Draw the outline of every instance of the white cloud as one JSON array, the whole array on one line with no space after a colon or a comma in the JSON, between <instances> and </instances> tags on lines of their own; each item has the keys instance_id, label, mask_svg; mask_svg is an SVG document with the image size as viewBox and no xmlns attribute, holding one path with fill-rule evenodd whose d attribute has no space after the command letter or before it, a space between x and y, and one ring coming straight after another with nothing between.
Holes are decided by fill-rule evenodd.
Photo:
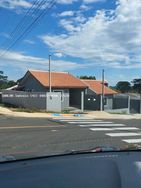
<instances>
[{"instance_id":1,"label":"white cloud","mask_svg":"<svg viewBox=\"0 0 141 188\"><path fill-rule=\"evenodd\" d=\"M0 7L1 7L9 9L24 8L30 8L32 6L32 2L28 0L0 0ZM57 0L57 3L60 4L69 5L67 4L72 4L78 1L78 0L61 0ZM86 4L88 4L100 1L106 1L104 0L79 0L80 2L82 1L83 2ZM21 10L16 10L19 11L21 14ZM42 9L44 6L43 4Z\"/></svg>"},{"instance_id":2,"label":"white cloud","mask_svg":"<svg viewBox=\"0 0 141 188\"><path fill-rule=\"evenodd\" d=\"M74 11L65 11L57 15L61 17L72 16L74 15Z\"/></svg>"},{"instance_id":3,"label":"white cloud","mask_svg":"<svg viewBox=\"0 0 141 188\"><path fill-rule=\"evenodd\" d=\"M90 18L83 23L78 23L77 28L71 20L65 20L61 21L61 25L68 31L69 31L67 36L59 35L45 35L40 37L44 43L54 50L62 50L64 54L74 57L82 58L86 61L90 62L94 65L99 65L111 67L116 68L136 68L141 66L141 55L140 57L141 47L141 1L139 0L133 0L135 1L127 0L118 0L117 3L117 7L114 11L108 10L97 11L96 15Z\"/></svg>"},{"instance_id":4,"label":"white cloud","mask_svg":"<svg viewBox=\"0 0 141 188\"><path fill-rule=\"evenodd\" d=\"M31 40L27 39L26 39L22 42L29 44L35 44L35 42Z\"/></svg>"},{"instance_id":5,"label":"white cloud","mask_svg":"<svg viewBox=\"0 0 141 188\"><path fill-rule=\"evenodd\" d=\"M10 38L9 34L5 33L0 33L0 36L7 38Z\"/></svg>"},{"instance_id":6,"label":"white cloud","mask_svg":"<svg viewBox=\"0 0 141 188\"><path fill-rule=\"evenodd\" d=\"M74 26L73 24L73 20L63 19L61 20L60 21L60 25L64 28L71 33L76 31L80 31L80 26Z\"/></svg>"},{"instance_id":7,"label":"white cloud","mask_svg":"<svg viewBox=\"0 0 141 188\"><path fill-rule=\"evenodd\" d=\"M91 7L87 5L83 4L80 6L80 10L85 11L89 10L93 7Z\"/></svg>"},{"instance_id":8,"label":"white cloud","mask_svg":"<svg viewBox=\"0 0 141 188\"><path fill-rule=\"evenodd\" d=\"M0 7L12 9L14 9L18 7L28 8L32 5L31 4L29 1L25 0L1 0L0 3Z\"/></svg>"},{"instance_id":9,"label":"white cloud","mask_svg":"<svg viewBox=\"0 0 141 188\"><path fill-rule=\"evenodd\" d=\"M59 58L63 57L63 53L59 52L55 52L54 55L55 56Z\"/></svg>"},{"instance_id":10,"label":"white cloud","mask_svg":"<svg viewBox=\"0 0 141 188\"><path fill-rule=\"evenodd\" d=\"M11 66L13 71L13 76L14 74L15 67L16 69L20 69L24 71L25 71L28 69L32 69L47 70L48 68L48 64L47 66L48 59L31 56L27 55L23 53L15 52L10 52L6 54L2 53L5 51L1 50L0 51L0 55L4 54L0 59L0 64L3 68L6 66ZM80 69L85 67L85 65L79 64L75 62L71 61L57 60L52 59L51 62L51 66L52 70L59 71L68 71L73 70ZM55 54L54 54L55 56L57 55Z\"/></svg>"},{"instance_id":11,"label":"white cloud","mask_svg":"<svg viewBox=\"0 0 141 188\"><path fill-rule=\"evenodd\" d=\"M105 2L107 0L83 0L83 2L87 4L92 3L101 2Z\"/></svg>"},{"instance_id":12,"label":"white cloud","mask_svg":"<svg viewBox=\"0 0 141 188\"><path fill-rule=\"evenodd\" d=\"M79 1L77 0L58 0L57 2L61 4L72 4L74 2Z\"/></svg>"},{"instance_id":13,"label":"white cloud","mask_svg":"<svg viewBox=\"0 0 141 188\"><path fill-rule=\"evenodd\" d=\"M69 19L65 18L61 19L59 23L61 26L71 34L75 32L77 32L81 30L82 26L82 24L86 22L87 19L83 15L81 12L82 11L74 11L74 16L70 17Z\"/></svg>"},{"instance_id":14,"label":"white cloud","mask_svg":"<svg viewBox=\"0 0 141 188\"><path fill-rule=\"evenodd\" d=\"M8 9L16 9L17 13L21 13L25 11L20 8L22 8L26 9L30 8L33 4L33 1L25 0L0 0L0 7L2 7ZM58 0L57 3L62 4L71 4L76 1L78 0ZM46 2L44 2L41 8L46 8L46 5L48 5L48 1ZM36 8L36 6L33 7ZM37 4L39 4L38 2Z\"/></svg>"}]
</instances>

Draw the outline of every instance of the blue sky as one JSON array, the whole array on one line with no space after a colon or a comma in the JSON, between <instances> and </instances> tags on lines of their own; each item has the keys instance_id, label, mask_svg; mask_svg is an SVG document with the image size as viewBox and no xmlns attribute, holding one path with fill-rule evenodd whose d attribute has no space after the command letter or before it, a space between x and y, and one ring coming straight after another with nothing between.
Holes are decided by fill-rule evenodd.
<instances>
[{"instance_id":1,"label":"blue sky","mask_svg":"<svg viewBox=\"0 0 141 188\"><path fill-rule=\"evenodd\" d=\"M53 71L67 71L77 76L84 75L95 75L97 79L101 79L101 75L102 69L105 69L105 75L110 85L115 85L117 81L126 80L130 81L135 78L141 77L141 23L141 0L61 0L56 0L57 2L51 10L45 17L41 19L39 24L35 26L31 32L6 53L4 53L8 46L10 46L17 37L21 35L24 30L36 16L36 14L29 16L27 15L22 29L21 25L13 36L10 35L13 30L22 19L30 8L35 0L0 0L0 70L2 70L12 79L16 80L23 76L28 69L48 70L48 54L52 54L52 60L51 62ZM44 11L45 5L38 11Z\"/></svg>"}]
</instances>

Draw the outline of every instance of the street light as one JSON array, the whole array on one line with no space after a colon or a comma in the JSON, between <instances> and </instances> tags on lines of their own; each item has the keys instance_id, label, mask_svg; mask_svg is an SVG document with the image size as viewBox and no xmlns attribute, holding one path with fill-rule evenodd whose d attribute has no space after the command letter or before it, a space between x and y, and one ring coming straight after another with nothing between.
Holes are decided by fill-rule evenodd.
<instances>
[{"instance_id":1,"label":"street light","mask_svg":"<svg viewBox=\"0 0 141 188\"><path fill-rule=\"evenodd\" d=\"M49 57L49 91L51 94L52 90L52 86L51 79L52 81L51 76L51 55L50 53L48 59ZM63 53L60 51L56 51L56 53ZM54 53L55 53L55 52L54 51Z\"/></svg>"},{"instance_id":2,"label":"street light","mask_svg":"<svg viewBox=\"0 0 141 188\"><path fill-rule=\"evenodd\" d=\"M51 55L49 53L49 91L51 94L51 64L50 66L51 60Z\"/></svg>"},{"instance_id":3,"label":"street light","mask_svg":"<svg viewBox=\"0 0 141 188\"><path fill-rule=\"evenodd\" d=\"M104 84L105 86L104 82L105 78L104 79L105 75L104 76L105 72L103 68L102 73L102 111L104 111Z\"/></svg>"}]
</instances>

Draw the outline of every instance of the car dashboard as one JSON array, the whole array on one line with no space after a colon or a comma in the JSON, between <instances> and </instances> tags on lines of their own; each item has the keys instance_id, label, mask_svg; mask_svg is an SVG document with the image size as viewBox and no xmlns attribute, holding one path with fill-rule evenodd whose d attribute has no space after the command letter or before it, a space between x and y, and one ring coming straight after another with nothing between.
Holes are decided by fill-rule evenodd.
<instances>
[{"instance_id":1,"label":"car dashboard","mask_svg":"<svg viewBox=\"0 0 141 188\"><path fill-rule=\"evenodd\" d=\"M11 162L6 162L0 163L0 187L5 188L53 188L134 188L141 188L141 151L129 151L123 152L119 151L117 152L107 152L76 154L64 155L45 157L36 159L22 160L15 161Z\"/></svg>"}]
</instances>

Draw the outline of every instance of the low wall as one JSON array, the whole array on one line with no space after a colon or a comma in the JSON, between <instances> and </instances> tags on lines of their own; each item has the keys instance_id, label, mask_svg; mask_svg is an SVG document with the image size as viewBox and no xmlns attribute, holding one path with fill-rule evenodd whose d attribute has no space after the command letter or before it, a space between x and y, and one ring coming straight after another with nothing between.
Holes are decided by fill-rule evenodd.
<instances>
[{"instance_id":1,"label":"low wall","mask_svg":"<svg viewBox=\"0 0 141 188\"><path fill-rule=\"evenodd\" d=\"M5 103L13 105L17 107L20 107L32 109L46 109L46 93L35 92L31 92L15 91L3 91L2 94L2 102Z\"/></svg>"},{"instance_id":2,"label":"low wall","mask_svg":"<svg viewBox=\"0 0 141 188\"><path fill-rule=\"evenodd\" d=\"M113 109L121 109L128 108L128 96L126 97L114 97L113 100Z\"/></svg>"},{"instance_id":3,"label":"low wall","mask_svg":"<svg viewBox=\"0 0 141 188\"><path fill-rule=\"evenodd\" d=\"M11 90L9 91L6 90L2 91L2 102L5 103L10 104L17 107L32 109L37 109L46 110L47 108L47 95L49 95L49 93L43 92L29 92L17 91ZM62 97L61 101L61 105L59 109L63 110L68 109L69 105L69 94L63 94ZM52 93L52 95L57 95L54 93ZM58 104L53 104L56 105Z\"/></svg>"}]
</instances>

